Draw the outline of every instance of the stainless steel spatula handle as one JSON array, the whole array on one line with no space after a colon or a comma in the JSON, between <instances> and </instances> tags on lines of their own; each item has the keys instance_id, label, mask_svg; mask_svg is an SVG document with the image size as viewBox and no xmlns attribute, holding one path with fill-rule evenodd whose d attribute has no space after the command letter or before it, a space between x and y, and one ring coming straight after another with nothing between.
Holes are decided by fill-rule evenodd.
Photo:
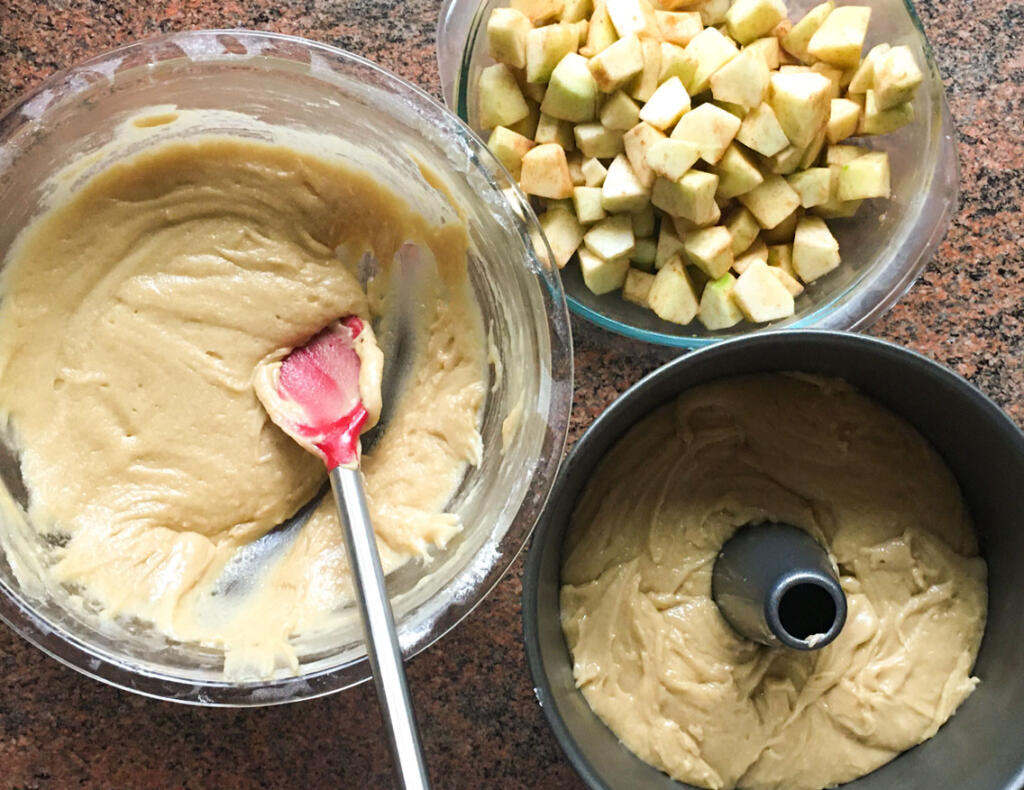
<instances>
[{"instance_id":1,"label":"stainless steel spatula handle","mask_svg":"<svg viewBox=\"0 0 1024 790\"><path fill-rule=\"evenodd\" d=\"M337 467L330 472L331 484L337 503L363 623L368 655L396 770L401 787L410 790L429 789L429 780L405 675L400 650L373 530L368 514L359 470Z\"/></svg>"}]
</instances>

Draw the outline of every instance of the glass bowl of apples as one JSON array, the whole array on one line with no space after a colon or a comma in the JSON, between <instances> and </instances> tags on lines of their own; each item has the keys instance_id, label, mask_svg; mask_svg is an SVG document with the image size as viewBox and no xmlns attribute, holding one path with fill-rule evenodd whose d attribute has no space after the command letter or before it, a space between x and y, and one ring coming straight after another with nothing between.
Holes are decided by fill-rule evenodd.
<instances>
[{"instance_id":1,"label":"glass bowl of apples","mask_svg":"<svg viewBox=\"0 0 1024 790\"><path fill-rule=\"evenodd\" d=\"M550 244L572 311L609 330L653 343L690 349L756 331L779 328L862 329L878 318L910 287L940 243L957 204L959 176L953 125L931 49L912 6L902 0L855 0L856 4L782 0L447 0L439 16L438 59L444 97L451 108L485 139L530 201Z\"/></svg>"}]
</instances>

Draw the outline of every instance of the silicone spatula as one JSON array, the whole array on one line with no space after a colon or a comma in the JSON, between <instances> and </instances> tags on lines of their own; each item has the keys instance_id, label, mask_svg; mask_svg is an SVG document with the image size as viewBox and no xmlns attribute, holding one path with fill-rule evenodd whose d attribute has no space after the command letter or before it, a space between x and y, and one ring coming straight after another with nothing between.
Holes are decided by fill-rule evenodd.
<instances>
[{"instance_id":1,"label":"silicone spatula","mask_svg":"<svg viewBox=\"0 0 1024 790\"><path fill-rule=\"evenodd\" d=\"M359 436L370 415L360 390L360 375L365 365L379 367L380 359L371 328L356 316L349 316L327 327L302 346L295 348L254 379L256 392L270 416L282 430L325 462L338 508L373 675L399 783L402 788L429 788L429 781L402 662L401 653L372 526L368 513L359 468Z\"/></svg>"}]
</instances>

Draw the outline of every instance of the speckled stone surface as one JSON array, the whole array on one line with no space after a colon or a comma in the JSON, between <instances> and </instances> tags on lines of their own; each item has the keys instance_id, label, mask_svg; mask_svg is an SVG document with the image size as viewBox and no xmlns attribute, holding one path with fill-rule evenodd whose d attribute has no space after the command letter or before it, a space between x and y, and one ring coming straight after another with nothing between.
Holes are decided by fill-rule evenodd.
<instances>
[{"instance_id":1,"label":"speckled stone surface","mask_svg":"<svg viewBox=\"0 0 1024 790\"><path fill-rule=\"evenodd\" d=\"M371 687L366 686L310 703L259 710L201 710L153 701L116 691L66 669L0 626L0 788L165 788L388 787L391 774ZM1024 4L1002 0L919 0L916 4L935 49L961 136L961 208L939 252L909 294L870 331L946 363L978 385L1024 426ZM433 43L438 0L128 0L0 0L0 105L5 105L54 71L132 39L185 28L248 27L301 35L362 53L438 95ZM535 703L522 652L519 621L520 563L464 624L409 665L409 674L435 784L444 788L579 788L580 784L558 750ZM576 387L572 439L620 392L674 354L614 337L576 320Z\"/></svg>"}]
</instances>

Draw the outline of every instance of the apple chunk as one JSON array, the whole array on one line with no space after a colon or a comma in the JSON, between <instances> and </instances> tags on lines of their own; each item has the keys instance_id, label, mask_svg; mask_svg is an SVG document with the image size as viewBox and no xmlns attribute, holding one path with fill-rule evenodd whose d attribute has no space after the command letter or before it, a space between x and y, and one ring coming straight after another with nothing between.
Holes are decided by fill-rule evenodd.
<instances>
[{"instance_id":1,"label":"apple chunk","mask_svg":"<svg viewBox=\"0 0 1024 790\"><path fill-rule=\"evenodd\" d=\"M796 191L780 175L771 175L751 191L739 196L739 200L754 216L762 228L769 229L776 227L800 206L800 198Z\"/></svg>"},{"instance_id":2,"label":"apple chunk","mask_svg":"<svg viewBox=\"0 0 1024 790\"><path fill-rule=\"evenodd\" d=\"M531 140L502 126L498 126L493 131L487 142L488 147L496 157L515 179L519 178L522 166L522 157L536 144Z\"/></svg>"},{"instance_id":3,"label":"apple chunk","mask_svg":"<svg viewBox=\"0 0 1024 790\"><path fill-rule=\"evenodd\" d=\"M573 212L562 208L556 208L548 211L538 217L539 224L547 239L553 253L557 267L562 268L566 265L578 248L582 240L584 231Z\"/></svg>"},{"instance_id":4,"label":"apple chunk","mask_svg":"<svg viewBox=\"0 0 1024 790\"><path fill-rule=\"evenodd\" d=\"M841 6L834 9L815 32L808 42L807 49L808 55L844 69L858 66L871 12L870 6Z\"/></svg>"},{"instance_id":5,"label":"apple chunk","mask_svg":"<svg viewBox=\"0 0 1024 790\"><path fill-rule=\"evenodd\" d=\"M890 133L913 121L914 117L914 108L912 102L906 102L887 109L879 108L877 101L877 95L874 90L868 90L865 96L864 110L857 133L870 135Z\"/></svg>"},{"instance_id":6,"label":"apple chunk","mask_svg":"<svg viewBox=\"0 0 1024 790\"><path fill-rule=\"evenodd\" d=\"M672 77L661 84L639 112L639 118L644 121L661 130L665 130L675 125L685 113L690 110L690 97L682 83L678 77Z\"/></svg>"},{"instance_id":7,"label":"apple chunk","mask_svg":"<svg viewBox=\"0 0 1024 790\"><path fill-rule=\"evenodd\" d=\"M890 196L890 167L888 154L884 152L873 152L859 157L841 167L838 177L837 190L837 198L842 201L876 198Z\"/></svg>"},{"instance_id":8,"label":"apple chunk","mask_svg":"<svg viewBox=\"0 0 1024 790\"><path fill-rule=\"evenodd\" d=\"M697 225L701 225L714 220L719 210L714 198L718 182L717 175L694 170L687 173L678 182L659 177L654 183L651 200L654 205L672 216L684 218Z\"/></svg>"},{"instance_id":9,"label":"apple chunk","mask_svg":"<svg viewBox=\"0 0 1024 790\"><path fill-rule=\"evenodd\" d=\"M847 99L831 99L829 120L826 127L828 142L834 144L853 135L856 131L860 119L861 107L858 103Z\"/></svg>"},{"instance_id":10,"label":"apple chunk","mask_svg":"<svg viewBox=\"0 0 1024 790\"><path fill-rule=\"evenodd\" d=\"M732 251L731 238L728 229L722 226L715 226L691 232L683 241L685 253L688 259L707 274L709 278L716 279L728 271L733 264L734 259Z\"/></svg>"},{"instance_id":11,"label":"apple chunk","mask_svg":"<svg viewBox=\"0 0 1024 790\"><path fill-rule=\"evenodd\" d=\"M529 18L516 9L510 8L497 8L492 11L487 24L487 33L489 49L492 58L496 61L518 69L524 68L526 64L526 43L527 35L533 27Z\"/></svg>"},{"instance_id":12,"label":"apple chunk","mask_svg":"<svg viewBox=\"0 0 1024 790\"><path fill-rule=\"evenodd\" d=\"M745 44L767 34L781 21L787 17L786 8L782 0L734 0L726 15L726 21L729 33L739 44Z\"/></svg>"},{"instance_id":13,"label":"apple chunk","mask_svg":"<svg viewBox=\"0 0 1024 790\"><path fill-rule=\"evenodd\" d=\"M874 65L873 88L879 109L886 110L912 100L918 87L922 83L923 76L909 48L903 44L893 48L879 57Z\"/></svg>"},{"instance_id":14,"label":"apple chunk","mask_svg":"<svg viewBox=\"0 0 1024 790\"><path fill-rule=\"evenodd\" d=\"M795 314L795 303L792 295L770 271L765 263L759 261L750 265L738 278L732 290L733 298L748 320L759 323L776 320Z\"/></svg>"},{"instance_id":15,"label":"apple chunk","mask_svg":"<svg viewBox=\"0 0 1024 790\"><path fill-rule=\"evenodd\" d=\"M772 74L769 101L780 125L793 145L800 147L807 147L828 120L830 109L832 83L830 79L821 74L813 72L777 72Z\"/></svg>"},{"instance_id":16,"label":"apple chunk","mask_svg":"<svg viewBox=\"0 0 1024 790\"><path fill-rule=\"evenodd\" d=\"M630 267L628 258L624 257L608 260L601 257L584 248L579 251L579 261L584 283L589 290L598 295L614 291L622 287Z\"/></svg>"},{"instance_id":17,"label":"apple chunk","mask_svg":"<svg viewBox=\"0 0 1024 790\"><path fill-rule=\"evenodd\" d=\"M763 182L764 178L760 171L737 145L731 144L715 167L715 171L719 177L719 182L715 196L720 200L726 200L748 192Z\"/></svg>"},{"instance_id":18,"label":"apple chunk","mask_svg":"<svg viewBox=\"0 0 1024 790\"><path fill-rule=\"evenodd\" d=\"M648 150L659 142L666 139L664 134L653 126L645 122L641 122L623 135L623 143L626 156L637 180L649 192L656 175L646 162L646 154Z\"/></svg>"},{"instance_id":19,"label":"apple chunk","mask_svg":"<svg viewBox=\"0 0 1024 790\"><path fill-rule=\"evenodd\" d=\"M810 60L806 50L811 38L834 9L834 0L828 0L810 9L798 23L794 25L788 33L781 38L781 46L788 52L797 58L806 62Z\"/></svg>"},{"instance_id":20,"label":"apple chunk","mask_svg":"<svg viewBox=\"0 0 1024 790\"><path fill-rule=\"evenodd\" d=\"M808 208L820 205L828 201L831 187L831 173L829 167L816 167L797 172L786 178L788 184L796 191L800 198L801 207Z\"/></svg>"},{"instance_id":21,"label":"apple chunk","mask_svg":"<svg viewBox=\"0 0 1024 790\"><path fill-rule=\"evenodd\" d=\"M697 295L681 258L677 256L667 262L657 273L648 295L648 301L654 313L664 320L683 325L689 324L699 313L699 305Z\"/></svg>"},{"instance_id":22,"label":"apple chunk","mask_svg":"<svg viewBox=\"0 0 1024 790\"><path fill-rule=\"evenodd\" d=\"M672 139L684 140L696 146L702 159L711 165L717 163L738 132L741 121L733 115L710 103L706 103L683 115L671 134Z\"/></svg>"},{"instance_id":23,"label":"apple chunk","mask_svg":"<svg viewBox=\"0 0 1024 790\"><path fill-rule=\"evenodd\" d=\"M704 29L699 12L676 12L655 10L655 17L663 40L667 42L682 46L686 45Z\"/></svg>"},{"instance_id":24,"label":"apple chunk","mask_svg":"<svg viewBox=\"0 0 1024 790\"><path fill-rule=\"evenodd\" d=\"M628 256L635 250L635 240L630 217L626 215L618 215L609 217L595 224L584 236L584 242L587 248L596 255L606 260L612 260Z\"/></svg>"},{"instance_id":25,"label":"apple chunk","mask_svg":"<svg viewBox=\"0 0 1024 790\"><path fill-rule=\"evenodd\" d=\"M564 0L510 0L510 6L527 16L534 24L541 25L554 20L561 14L564 6Z\"/></svg>"},{"instance_id":26,"label":"apple chunk","mask_svg":"<svg viewBox=\"0 0 1024 790\"><path fill-rule=\"evenodd\" d=\"M555 143L535 146L522 157L522 169L520 179L520 186L524 192L541 197L556 199L570 198L574 189L564 149Z\"/></svg>"},{"instance_id":27,"label":"apple chunk","mask_svg":"<svg viewBox=\"0 0 1024 790\"><path fill-rule=\"evenodd\" d=\"M714 27L708 27L690 41L685 50L696 65L694 72L685 86L690 95L695 96L709 88L711 75L739 53L736 45Z\"/></svg>"},{"instance_id":28,"label":"apple chunk","mask_svg":"<svg viewBox=\"0 0 1024 790\"><path fill-rule=\"evenodd\" d=\"M639 115L640 109L633 99L620 90L615 92L606 100L601 108L599 116L601 125L608 129L624 131L631 129L639 122Z\"/></svg>"},{"instance_id":29,"label":"apple chunk","mask_svg":"<svg viewBox=\"0 0 1024 790\"><path fill-rule=\"evenodd\" d=\"M608 159L613 158L624 150L623 135L621 131L607 129L598 123L586 123L575 126L574 133L576 145L586 158Z\"/></svg>"},{"instance_id":30,"label":"apple chunk","mask_svg":"<svg viewBox=\"0 0 1024 790\"><path fill-rule=\"evenodd\" d=\"M481 73L478 91L479 99L479 123L484 128L495 128L499 126L508 126L521 120L529 114L529 108L511 71L505 64L500 63L486 67Z\"/></svg>"},{"instance_id":31,"label":"apple chunk","mask_svg":"<svg viewBox=\"0 0 1024 790\"><path fill-rule=\"evenodd\" d=\"M556 118L576 123L593 120L595 116L598 91L597 84L588 66L588 60L577 53L567 53L551 73L549 84L540 107L541 112Z\"/></svg>"},{"instance_id":32,"label":"apple chunk","mask_svg":"<svg viewBox=\"0 0 1024 790\"><path fill-rule=\"evenodd\" d=\"M649 309L649 295L655 279L654 275L631 267L627 272L623 286L622 295L625 300Z\"/></svg>"},{"instance_id":33,"label":"apple chunk","mask_svg":"<svg viewBox=\"0 0 1024 790\"><path fill-rule=\"evenodd\" d=\"M792 265L795 272L804 283L810 283L839 266L840 258L838 243L827 227L824 220L819 217L805 216L798 222L793 242L792 255Z\"/></svg>"},{"instance_id":34,"label":"apple chunk","mask_svg":"<svg viewBox=\"0 0 1024 790\"><path fill-rule=\"evenodd\" d=\"M613 161L609 167L602 189L602 205L605 210L612 213L640 211L648 205L650 200L650 189L640 181L625 155L620 154Z\"/></svg>"},{"instance_id":35,"label":"apple chunk","mask_svg":"<svg viewBox=\"0 0 1024 790\"><path fill-rule=\"evenodd\" d=\"M583 186L576 186L573 191L573 205L579 222L583 224L591 224L605 218L606 214L602 201L602 191L599 187Z\"/></svg>"},{"instance_id":36,"label":"apple chunk","mask_svg":"<svg viewBox=\"0 0 1024 790\"><path fill-rule=\"evenodd\" d=\"M617 40L618 36L607 10L604 0L594 0L594 12L590 19L585 47L580 53L591 58L601 52Z\"/></svg>"},{"instance_id":37,"label":"apple chunk","mask_svg":"<svg viewBox=\"0 0 1024 790\"><path fill-rule=\"evenodd\" d=\"M754 50L746 49L719 69L710 77L710 84L713 97L717 100L739 105L745 108L751 108L760 104L767 93L770 77L770 72L761 54Z\"/></svg>"},{"instance_id":38,"label":"apple chunk","mask_svg":"<svg viewBox=\"0 0 1024 790\"><path fill-rule=\"evenodd\" d=\"M743 320L743 313L732 297L732 292L736 282L736 277L729 273L725 273L722 277L711 281L705 286L700 300L699 319L708 330L715 330L729 328Z\"/></svg>"},{"instance_id":39,"label":"apple chunk","mask_svg":"<svg viewBox=\"0 0 1024 790\"><path fill-rule=\"evenodd\" d=\"M658 35L658 28L651 5L645 0L605 0L607 11L619 36L639 35L654 36Z\"/></svg>"},{"instance_id":40,"label":"apple chunk","mask_svg":"<svg viewBox=\"0 0 1024 790\"><path fill-rule=\"evenodd\" d=\"M693 143L682 140L665 139L654 142L645 152L647 166L657 175L672 181L678 181L690 170L700 157L700 151Z\"/></svg>"},{"instance_id":41,"label":"apple chunk","mask_svg":"<svg viewBox=\"0 0 1024 790\"><path fill-rule=\"evenodd\" d=\"M789 146L790 142L783 129L779 123L774 111L768 103L762 103L749 112L741 122L736 138L740 142L760 154L769 157L775 155Z\"/></svg>"},{"instance_id":42,"label":"apple chunk","mask_svg":"<svg viewBox=\"0 0 1024 790\"><path fill-rule=\"evenodd\" d=\"M601 91L609 93L642 71L644 67L644 53L640 40L635 34L618 40L596 55L590 58L589 67Z\"/></svg>"}]
</instances>

